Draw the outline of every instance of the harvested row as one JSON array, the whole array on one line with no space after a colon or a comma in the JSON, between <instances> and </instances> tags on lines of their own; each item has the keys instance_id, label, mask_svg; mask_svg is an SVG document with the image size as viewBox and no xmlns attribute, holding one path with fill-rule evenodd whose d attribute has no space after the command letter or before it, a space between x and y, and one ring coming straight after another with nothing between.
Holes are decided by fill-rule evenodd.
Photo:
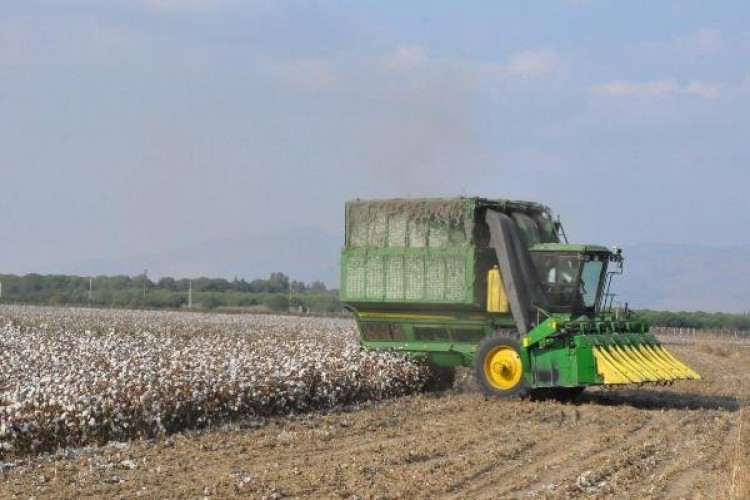
<instances>
[{"instance_id":1,"label":"harvested row","mask_svg":"<svg viewBox=\"0 0 750 500\"><path fill-rule=\"evenodd\" d=\"M394 354L365 352L358 345L353 325L349 320L258 316L234 316L134 311L105 311L81 309L51 309L28 307L1 307L0 316L0 398L0 457L63 447L155 436L190 428L201 428L232 420L325 409L419 391L425 383L427 371L418 364Z\"/></svg>"}]
</instances>

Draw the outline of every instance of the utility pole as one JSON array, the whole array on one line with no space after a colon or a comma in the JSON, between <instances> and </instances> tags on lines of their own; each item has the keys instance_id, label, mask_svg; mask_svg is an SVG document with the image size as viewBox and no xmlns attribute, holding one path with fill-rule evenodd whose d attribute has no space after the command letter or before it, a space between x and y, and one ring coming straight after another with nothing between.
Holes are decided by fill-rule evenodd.
<instances>
[{"instance_id":1,"label":"utility pole","mask_svg":"<svg viewBox=\"0 0 750 500\"><path fill-rule=\"evenodd\" d=\"M146 289L147 273L147 269L144 269L143 286L143 298L145 302L146 294Z\"/></svg>"},{"instance_id":2,"label":"utility pole","mask_svg":"<svg viewBox=\"0 0 750 500\"><path fill-rule=\"evenodd\" d=\"M188 304L188 309L191 309L192 307L192 280L189 280L189 285Z\"/></svg>"},{"instance_id":3,"label":"utility pole","mask_svg":"<svg viewBox=\"0 0 750 500\"><path fill-rule=\"evenodd\" d=\"M90 302L92 299L93 282L93 278L91 276L89 280L90 281L89 294L90 295L88 297Z\"/></svg>"},{"instance_id":4,"label":"utility pole","mask_svg":"<svg viewBox=\"0 0 750 500\"><path fill-rule=\"evenodd\" d=\"M292 310L292 304L291 299L292 301L292 282L290 278L289 281L289 289L288 308L289 312L293 311Z\"/></svg>"}]
</instances>

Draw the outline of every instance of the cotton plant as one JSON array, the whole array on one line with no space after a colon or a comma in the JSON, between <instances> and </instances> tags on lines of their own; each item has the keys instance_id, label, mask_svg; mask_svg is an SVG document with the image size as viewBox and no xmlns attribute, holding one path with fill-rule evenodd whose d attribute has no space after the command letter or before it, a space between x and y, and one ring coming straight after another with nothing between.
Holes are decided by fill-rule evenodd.
<instances>
[{"instance_id":1,"label":"cotton plant","mask_svg":"<svg viewBox=\"0 0 750 500\"><path fill-rule=\"evenodd\" d=\"M236 315L8 306L0 307L0 424L0 456L147 437L245 419L331 409L344 405L398 396L422 389L428 373L423 365L395 353L365 351L359 346L353 321L342 318L319 318L261 315Z\"/></svg>"}]
</instances>

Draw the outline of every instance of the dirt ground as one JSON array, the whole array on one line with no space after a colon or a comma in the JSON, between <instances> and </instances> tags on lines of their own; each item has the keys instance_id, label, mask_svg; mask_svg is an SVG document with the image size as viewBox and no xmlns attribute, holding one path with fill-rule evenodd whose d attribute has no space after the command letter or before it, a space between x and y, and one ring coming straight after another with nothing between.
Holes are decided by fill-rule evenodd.
<instances>
[{"instance_id":1,"label":"dirt ground","mask_svg":"<svg viewBox=\"0 0 750 500\"><path fill-rule=\"evenodd\" d=\"M717 348L708 344L670 346L670 350L702 374L703 382L680 382L671 386L611 391L587 390L576 403L488 400L477 392L467 373L461 373L456 388L441 394L421 394L333 413L287 417L171 436L157 442L121 443L0 464L0 498L228 498L239 497L266 498L429 498L581 497L654 498L750 498L750 347L734 346Z\"/></svg>"}]
</instances>

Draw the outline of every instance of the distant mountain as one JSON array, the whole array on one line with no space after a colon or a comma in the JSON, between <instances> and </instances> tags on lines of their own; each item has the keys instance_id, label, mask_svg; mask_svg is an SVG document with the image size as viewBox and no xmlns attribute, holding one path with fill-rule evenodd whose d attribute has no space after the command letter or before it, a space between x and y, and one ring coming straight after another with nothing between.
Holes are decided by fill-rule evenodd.
<instances>
[{"instance_id":1,"label":"distant mountain","mask_svg":"<svg viewBox=\"0 0 750 500\"><path fill-rule=\"evenodd\" d=\"M722 312L739 313L750 311L750 246L731 248L712 248L696 246L648 244L625 248L625 272L623 276L614 280L613 289L623 301L629 302L631 308L645 308L658 310Z\"/></svg>"},{"instance_id":2,"label":"distant mountain","mask_svg":"<svg viewBox=\"0 0 750 500\"><path fill-rule=\"evenodd\" d=\"M71 263L62 266L60 273L84 275L113 275L117 274L136 275L147 269L150 277L157 279L164 276L179 277L216 277L246 279L267 278L271 272L282 272L294 280L306 282L322 281L330 288L338 288L338 266L341 243L340 238L313 228L302 228L293 230L265 233L246 238L210 241L178 248L160 253Z\"/></svg>"}]
</instances>

